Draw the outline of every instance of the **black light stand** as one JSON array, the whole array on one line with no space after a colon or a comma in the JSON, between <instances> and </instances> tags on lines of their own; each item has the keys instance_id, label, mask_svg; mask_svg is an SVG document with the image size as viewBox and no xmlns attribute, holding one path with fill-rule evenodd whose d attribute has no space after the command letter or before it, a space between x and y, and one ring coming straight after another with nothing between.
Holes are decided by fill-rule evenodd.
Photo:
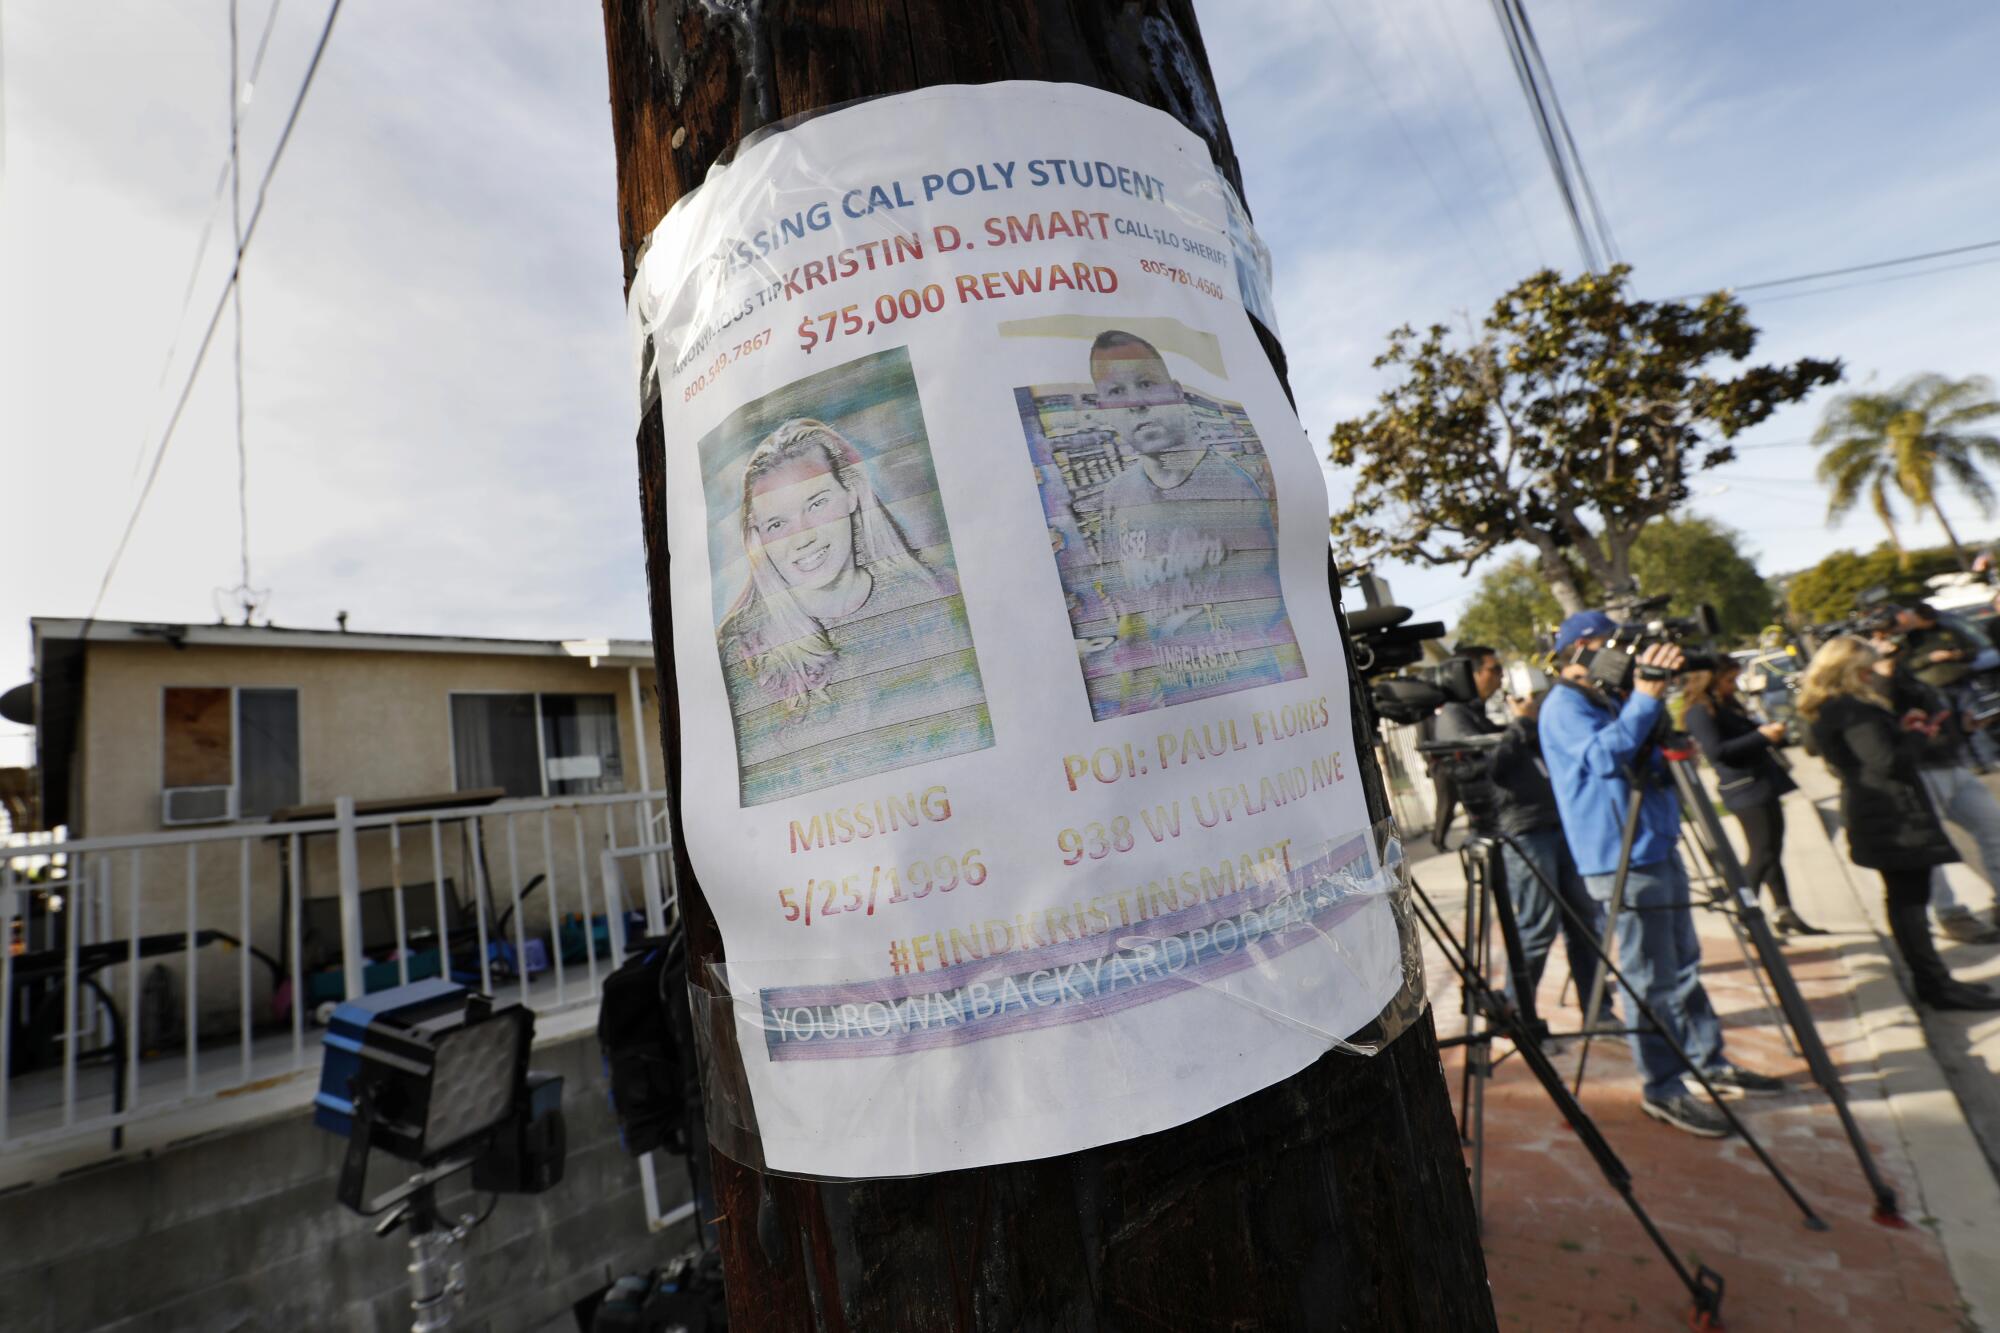
<instances>
[{"instance_id":1,"label":"black light stand","mask_svg":"<svg viewBox=\"0 0 2000 1333\"><path fill-rule=\"evenodd\" d=\"M1691 1326L1697 1329L1718 1329L1725 1284L1721 1276L1698 1261L1692 1273L1636 1198L1630 1172L1565 1085L1557 1070L1529 1031L1520 1010L1503 993L1495 990L1452 934L1445 917L1412 876L1410 883L1418 918L1457 976L1475 1011L1487 1021L1488 1031L1484 1036L1449 1039L1440 1045L1466 1045L1469 1061L1481 1045L1489 1046L1495 1030L1509 1038L1555 1107L1574 1132L1612 1189L1618 1194L1688 1292L1694 1304ZM1507 921L1513 920L1510 908L1499 904L1495 910Z\"/></svg>"},{"instance_id":2,"label":"black light stand","mask_svg":"<svg viewBox=\"0 0 2000 1333\"><path fill-rule=\"evenodd\" d=\"M1607 906L1600 953L1603 960L1586 1013L1597 1014L1613 952L1618 919L1626 909L1624 899L1650 758L1658 747L1684 810L1692 813L1721 877L1713 889L1712 904L1731 915L1733 923L1748 939L1776 994L1777 1004L1814 1078L1833 1104L1876 1202L1871 1219L1884 1226L1905 1227L1893 1189L1882 1178L1848 1105L1843 1086L1773 934L1718 819L1689 751L1660 748L1657 731L1623 769L1629 795L1612 895ZM1826 1226L1745 1128L1704 1072L1695 1066L1668 1028L1647 1011L1647 1018L1673 1046L1690 1076L1701 1086L1718 1111L1742 1134L1773 1176L1805 1214L1808 1227L1817 1230ZM1573 1089L1580 1092L1588 1059L1591 1034L1587 1028ZM1628 985L1625 993L1638 999Z\"/></svg>"},{"instance_id":3,"label":"black light stand","mask_svg":"<svg viewBox=\"0 0 2000 1333\"><path fill-rule=\"evenodd\" d=\"M1613 962L1608 923L1606 941L1591 941L1596 956L1598 984L1593 986L1593 995L1601 1002L1602 984L1607 977L1622 988L1645 1027L1604 1029L1588 1017L1580 1034L1587 1040L1596 1035L1627 1035L1635 1031L1653 1030L1665 1040L1720 1112L1776 1182L1800 1210L1808 1230L1827 1230L1830 1226L1820 1217L1742 1120L1718 1092L1705 1073L1695 1068L1679 1038L1661 1021L1652 1006L1627 983L1617 964ZM1568 918L1576 924L1583 938L1589 939L1588 924L1524 853L1520 857ZM1518 854L1523 850L1506 835L1498 835L1496 840L1514 845ZM1576 1091L1582 1086L1580 1068Z\"/></svg>"},{"instance_id":4,"label":"black light stand","mask_svg":"<svg viewBox=\"0 0 2000 1333\"><path fill-rule=\"evenodd\" d=\"M1841 1079L1830 1058L1788 964L1762 910L1755 886L1746 884L1747 877L1716 814L1698 770L1689 756L1669 756L1668 765L1679 791L1683 808L1692 812L1705 837L1724 882L1721 888L1735 898L1729 909L1742 924L1775 991L1779 1005L1814 1078L1833 1105L1876 1203L1872 1219L1882 1225L1900 1228L1909 1226L1900 1211L1896 1194L1881 1175L1850 1108ZM1723 893L1717 893L1717 905L1724 905Z\"/></svg>"}]
</instances>

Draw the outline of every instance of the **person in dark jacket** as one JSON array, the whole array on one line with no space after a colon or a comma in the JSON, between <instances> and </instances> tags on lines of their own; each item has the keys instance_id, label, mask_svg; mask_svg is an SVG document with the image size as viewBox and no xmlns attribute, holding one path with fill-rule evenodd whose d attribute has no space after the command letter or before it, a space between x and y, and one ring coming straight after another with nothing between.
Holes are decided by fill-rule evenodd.
<instances>
[{"instance_id":1,"label":"person in dark jacket","mask_svg":"<svg viewBox=\"0 0 2000 1333\"><path fill-rule=\"evenodd\" d=\"M1799 711L1810 722L1816 749L1842 781L1841 815L1848 832L1851 859L1859 866L1879 871L1884 879L1891 933L1910 971L1917 1000L1939 1010L2000 1010L2000 995L1950 976L1931 939L1927 917L1932 868L1958 860L1919 773L1917 754L1938 717L1914 708L1898 717L1889 701L1876 652L1861 638L1844 634L1831 640L1818 651L1804 676Z\"/></svg>"},{"instance_id":2,"label":"person in dark jacket","mask_svg":"<svg viewBox=\"0 0 2000 1333\"><path fill-rule=\"evenodd\" d=\"M1773 928L1785 935L1816 935L1826 933L1806 923L1794 910L1782 864L1784 820L1781 798L1797 787L1776 754L1785 737L1785 723L1757 724L1744 709L1736 693L1740 665L1725 657L1714 671L1689 672L1683 679L1684 725L1714 769L1723 804L1742 824L1748 849L1744 866L1749 887L1768 887L1774 908Z\"/></svg>"},{"instance_id":3,"label":"person in dark jacket","mask_svg":"<svg viewBox=\"0 0 2000 1333\"><path fill-rule=\"evenodd\" d=\"M1586 1004L1596 975L1595 941L1603 922L1603 907L1589 896L1563 837L1554 794L1543 760L1534 716L1538 699L1509 700L1511 719L1504 727L1488 718L1483 705L1500 690L1504 674L1497 652L1490 648L1460 646L1458 655L1469 659L1476 701L1454 700L1443 705L1434 722L1439 741L1499 736L1499 744L1485 755L1479 794L1484 825L1476 831L1501 836L1501 863L1509 900L1513 907L1531 988L1539 983L1558 932L1562 933L1579 1006ZM1574 915L1562 911L1550 888L1574 909ZM1467 810L1474 810L1474 796L1466 792Z\"/></svg>"}]
</instances>

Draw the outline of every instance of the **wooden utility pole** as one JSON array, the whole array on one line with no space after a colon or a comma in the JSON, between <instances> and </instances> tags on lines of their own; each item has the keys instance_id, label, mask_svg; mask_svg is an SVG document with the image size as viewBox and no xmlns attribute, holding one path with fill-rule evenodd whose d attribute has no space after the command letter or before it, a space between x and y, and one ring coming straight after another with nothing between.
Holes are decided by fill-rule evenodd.
<instances>
[{"instance_id":1,"label":"wooden utility pole","mask_svg":"<svg viewBox=\"0 0 2000 1333\"><path fill-rule=\"evenodd\" d=\"M1429 1014L1373 1059L1332 1052L1290 1079L1175 1129L1058 1158L906 1179L821 1183L764 1175L717 1153L714 1178L733 1329L759 1331L1227 1329L1479 1330L1494 1324L1469 1188ZM1240 194L1239 171L1189 0L604 0L620 228L628 287L643 243L665 214L745 132L784 116L930 85L1030 79L1090 84L1166 111L1202 138ZM663 424L655 403L639 427L638 458L666 768L676 793L682 779L662 472ZM679 877L695 964L721 957L721 939L684 853ZM1381 780L1367 763L1372 816L1387 815ZM1282 379L1283 351L1258 330Z\"/></svg>"}]
</instances>

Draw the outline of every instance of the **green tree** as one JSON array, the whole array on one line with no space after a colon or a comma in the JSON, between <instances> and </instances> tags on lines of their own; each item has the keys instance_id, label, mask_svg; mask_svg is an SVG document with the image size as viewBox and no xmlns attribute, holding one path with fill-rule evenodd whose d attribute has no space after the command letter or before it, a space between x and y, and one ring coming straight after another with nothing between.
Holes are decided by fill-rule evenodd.
<instances>
[{"instance_id":1,"label":"green tree","mask_svg":"<svg viewBox=\"0 0 2000 1333\"><path fill-rule=\"evenodd\" d=\"M1794 618L1805 624L1822 624L1844 619L1855 612L1858 596L1871 589L1886 588L1893 597L1911 599L1925 595L1927 578L1957 568L1957 553L1949 547L1903 551L1887 543L1865 554L1847 550L1833 552L1813 566L1790 577L1786 584L1786 601Z\"/></svg>"},{"instance_id":2,"label":"green tree","mask_svg":"<svg viewBox=\"0 0 2000 1333\"><path fill-rule=\"evenodd\" d=\"M1632 568L1641 588L1650 594L1669 593L1668 614L1687 617L1705 602L1716 610L1725 641L1752 640L1772 619L1775 604L1769 585L1740 547L1741 536L1735 530L1702 516L1658 519L1642 531L1633 548Z\"/></svg>"},{"instance_id":3,"label":"green tree","mask_svg":"<svg viewBox=\"0 0 2000 1333\"><path fill-rule=\"evenodd\" d=\"M1508 656L1527 657L1538 651L1537 636L1561 619L1563 610L1549 590L1537 556L1520 553L1485 571L1456 624L1454 637L1457 641L1492 646Z\"/></svg>"},{"instance_id":4,"label":"green tree","mask_svg":"<svg viewBox=\"0 0 2000 1333\"><path fill-rule=\"evenodd\" d=\"M1716 609L1725 641L1751 640L1773 617L1772 589L1740 548L1740 533L1702 516L1657 519L1640 534L1632 550L1631 568L1643 589L1670 594L1667 614L1686 617L1704 602ZM1537 649L1537 638L1566 614L1549 588L1540 558L1523 553L1486 571L1458 621L1456 639L1490 645L1512 654L1529 655ZM1576 585L1589 603L1606 600L1602 590L1586 571L1572 569Z\"/></svg>"},{"instance_id":5,"label":"green tree","mask_svg":"<svg viewBox=\"0 0 2000 1333\"><path fill-rule=\"evenodd\" d=\"M1818 475L1831 489L1828 518L1840 518L1865 498L1887 529L1891 545L1902 551L1891 492L1902 494L1917 510L1929 510L1942 526L1959 568L1967 568L1965 554L1939 503L1940 483L1949 481L1975 502L1984 517L1994 513L1995 492L1977 464L2000 463L2000 437L1974 428L2000 414L2000 401L1993 400L1993 382L1981 375L1955 381L1934 373L1909 377L1885 393L1843 393L1829 403L1813 439L1815 446L1831 446L1819 462Z\"/></svg>"},{"instance_id":6,"label":"green tree","mask_svg":"<svg viewBox=\"0 0 2000 1333\"><path fill-rule=\"evenodd\" d=\"M1401 374L1369 414L1337 424L1330 438L1330 459L1354 472L1348 504L1332 516L1332 529L1350 563L1390 557L1417 563L1466 567L1517 541L1532 545L1551 592L1566 611L1586 604L1579 569L1606 590L1632 588L1632 549L1645 525L1687 499L1689 477L1735 457L1729 439L1840 375L1839 362L1805 359L1791 365L1747 367L1726 378L1714 363L1747 359L1758 339L1742 305L1723 292L1691 304L1634 300L1625 292L1628 269L1621 264L1605 275L1540 272L1504 295L1462 343L1441 323L1419 334L1408 326L1396 330L1375 365Z\"/></svg>"}]
</instances>

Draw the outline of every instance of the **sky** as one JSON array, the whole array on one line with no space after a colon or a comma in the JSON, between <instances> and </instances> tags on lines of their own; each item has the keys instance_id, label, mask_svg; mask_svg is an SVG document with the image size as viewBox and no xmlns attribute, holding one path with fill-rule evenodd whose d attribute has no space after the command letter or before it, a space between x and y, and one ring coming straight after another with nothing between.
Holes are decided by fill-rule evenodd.
<instances>
[{"instance_id":1,"label":"sky","mask_svg":"<svg viewBox=\"0 0 2000 1333\"><path fill-rule=\"evenodd\" d=\"M242 282L250 582L277 624L389 631L563 637L642 637L648 632L601 18L590 2L406 5L356 0L343 8L294 136L272 180ZM0 474L8 479L0 602L0 689L28 677L30 615L82 616L92 607L228 269L227 195L190 290L189 274L228 152L230 89L226 0L0 0ZM1657 5L1530 0L1528 11L1638 295L1661 298L2000 237L2000 106L1987 55L2000 45L2000 9L1969 1L1905 9L1843 0ZM1253 212L1275 260L1278 316L1303 421L1313 439L1367 408L1384 383L1369 364L1394 326L1476 316L1526 272L1580 264L1487 0L1195 0ZM99 610L106 619L213 621L242 581L230 321L226 317ZM1852 387L1920 372L1995 373L2000 264L1880 281L1873 275L1747 294L1763 358L1841 357ZM1798 568L1841 546L1872 547L1884 534L1866 512L1830 529L1807 446L1824 394L1746 435L1743 458L1699 481L1692 508L1740 529L1767 573ZM241 115L246 217L326 14L324 0L279 0L266 61ZM1463 569L1382 568L1402 602L1448 620L1472 586ZM265 0L240 0L245 66L271 11ZM0 764L26 762L27 738L0 721ZM1946 505L1964 535L1990 529L1963 503ZM1911 522L1909 541L1938 541L1935 525Z\"/></svg>"}]
</instances>

